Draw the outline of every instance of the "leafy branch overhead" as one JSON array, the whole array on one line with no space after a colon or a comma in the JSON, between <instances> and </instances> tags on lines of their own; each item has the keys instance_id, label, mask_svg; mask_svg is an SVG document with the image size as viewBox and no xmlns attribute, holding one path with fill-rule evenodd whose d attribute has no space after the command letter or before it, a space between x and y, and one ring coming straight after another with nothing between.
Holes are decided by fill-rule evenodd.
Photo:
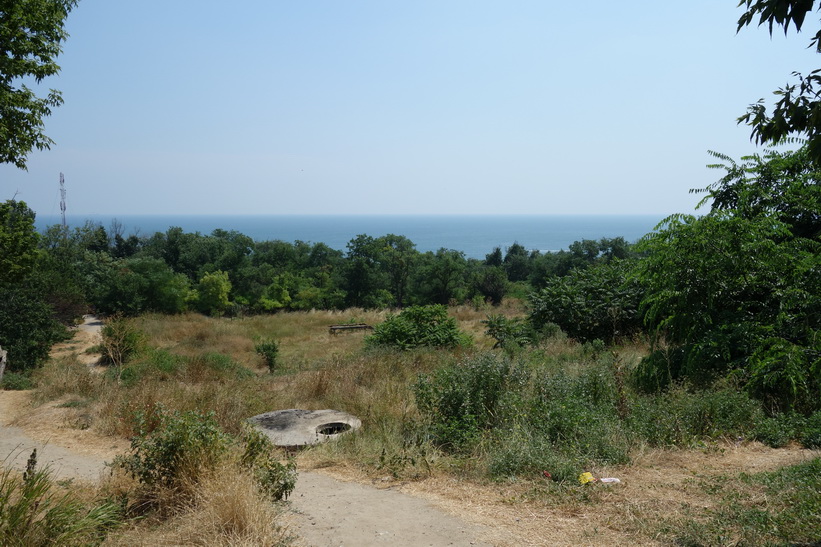
<instances>
[{"instance_id":1,"label":"leafy branch overhead","mask_svg":"<svg viewBox=\"0 0 821 547\"><path fill-rule=\"evenodd\" d=\"M803 136L807 138L807 149L815 162L821 161L821 101L818 96L821 92L821 68L806 75L796 72L792 74L799 79L797 83L780 88L774 93L778 99L770 112L762 99L748 107L747 113L738 118L738 122L748 124L752 129L751 138L758 144L776 144L793 135ZM786 36L791 26L796 32L800 32L809 13L817 9L813 0L741 0L738 5L743 6L746 10L739 19L737 30L755 23L759 26L766 25L771 35L775 27L782 27ZM811 38L810 46L821 52L821 28Z\"/></svg>"},{"instance_id":2,"label":"leafy branch overhead","mask_svg":"<svg viewBox=\"0 0 821 547\"><path fill-rule=\"evenodd\" d=\"M0 163L9 163L26 170L28 154L35 148L41 150L50 148L54 141L44 134L44 118L51 114L51 109L61 105L63 101L60 91L52 89L44 96L39 96L21 80L32 79L39 85L45 78L58 74L60 68L55 61L62 50L61 45L68 35L63 27L69 12L77 5L78 0L0 0Z\"/></svg>"}]
</instances>

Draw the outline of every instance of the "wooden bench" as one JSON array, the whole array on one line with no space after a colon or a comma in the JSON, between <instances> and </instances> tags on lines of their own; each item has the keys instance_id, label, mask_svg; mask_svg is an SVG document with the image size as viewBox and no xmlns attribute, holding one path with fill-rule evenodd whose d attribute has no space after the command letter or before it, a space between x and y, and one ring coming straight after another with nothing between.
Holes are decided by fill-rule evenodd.
<instances>
[{"instance_id":1,"label":"wooden bench","mask_svg":"<svg viewBox=\"0 0 821 547\"><path fill-rule=\"evenodd\" d=\"M367 330L373 330L373 327L367 324L361 323L356 324L351 324L331 325L329 328L329 333L335 335L342 331Z\"/></svg>"}]
</instances>

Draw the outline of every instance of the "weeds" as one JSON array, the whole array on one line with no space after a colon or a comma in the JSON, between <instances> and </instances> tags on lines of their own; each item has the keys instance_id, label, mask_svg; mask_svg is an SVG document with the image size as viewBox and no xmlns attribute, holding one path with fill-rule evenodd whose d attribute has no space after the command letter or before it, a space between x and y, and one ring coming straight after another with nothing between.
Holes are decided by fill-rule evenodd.
<instances>
[{"instance_id":1,"label":"weeds","mask_svg":"<svg viewBox=\"0 0 821 547\"><path fill-rule=\"evenodd\" d=\"M683 516L666 518L660 528L663 534L673 539L679 545L817 545L821 540L821 460L816 458L807 462L776 471L756 474L741 474L736 477L719 477L701 482L702 488L720 500L715 509L707 512L693 510Z\"/></svg>"},{"instance_id":2,"label":"weeds","mask_svg":"<svg viewBox=\"0 0 821 547\"><path fill-rule=\"evenodd\" d=\"M104 502L89 506L81 502L69 492L59 493L48 468L38 468L36 449L29 458L21 478L8 469L0 471L0 544L10 546L73 546L100 545L111 529L121 522L121 508L116 504Z\"/></svg>"},{"instance_id":3,"label":"weeds","mask_svg":"<svg viewBox=\"0 0 821 547\"><path fill-rule=\"evenodd\" d=\"M276 340L267 339L265 340L261 340L255 344L255 350L263 359L269 372L273 373L277 365L277 358L279 351L279 346Z\"/></svg>"}]
</instances>

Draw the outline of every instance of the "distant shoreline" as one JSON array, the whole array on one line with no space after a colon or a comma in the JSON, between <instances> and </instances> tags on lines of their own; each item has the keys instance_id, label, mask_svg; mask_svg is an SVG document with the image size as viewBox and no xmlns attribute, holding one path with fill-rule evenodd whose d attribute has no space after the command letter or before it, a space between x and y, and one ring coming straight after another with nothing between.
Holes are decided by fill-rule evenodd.
<instances>
[{"instance_id":1,"label":"distant shoreline","mask_svg":"<svg viewBox=\"0 0 821 547\"><path fill-rule=\"evenodd\" d=\"M361 234L376 237L388 234L402 235L413 241L420 252L434 251L444 248L462 251L468 258L482 258L497 246L505 248L516 242L528 249L542 252L563 250L576 240L621 237L632 243L652 230L667 215L115 215L89 214L66 217L69 227L80 227L89 221L110 230L113 221L119 222L124 236L133 235L150 236L177 226L188 232L198 232L207 235L218 229L242 233L257 241L280 240L292 243L297 240L312 243L324 243L332 248L345 251L348 241ZM60 215L37 215L36 226L41 232L48 226L61 223Z\"/></svg>"}]
</instances>

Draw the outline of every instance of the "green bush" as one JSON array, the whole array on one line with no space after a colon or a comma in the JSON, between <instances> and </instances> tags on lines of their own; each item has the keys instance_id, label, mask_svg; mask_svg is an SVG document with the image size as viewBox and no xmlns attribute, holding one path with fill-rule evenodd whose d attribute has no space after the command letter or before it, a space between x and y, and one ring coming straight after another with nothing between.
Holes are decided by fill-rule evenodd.
<instances>
[{"instance_id":1,"label":"green bush","mask_svg":"<svg viewBox=\"0 0 821 547\"><path fill-rule=\"evenodd\" d=\"M131 441L131 455L117 457L114 464L126 470L148 489L149 494L163 488L175 489L196 484L204 472L214 468L226 452L229 439L222 433L212 413L204 414L197 412L168 412L158 403L149 414L140 412L135 416L138 434Z\"/></svg>"},{"instance_id":2,"label":"green bush","mask_svg":"<svg viewBox=\"0 0 821 547\"><path fill-rule=\"evenodd\" d=\"M664 393L653 396L641 396L634 403L628 423L633 433L649 444L657 446L685 446L704 439L711 439L723 437L745 437L753 433L756 424L763 420L764 416L760 403L752 399L744 392L731 387L719 387L708 390L689 390L682 386L677 386Z\"/></svg>"},{"instance_id":3,"label":"green bush","mask_svg":"<svg viewBox=\"0 0 821 547\"><path fill-rule=\"evenodd\" d=\"M120 382L126 387L134 386L145 378L151 378L165 381L175 377L184 367L186 360L182 357L171 353L166 350L151 348L138 359L132 362L120 372L115 369L107 370L107 376L112 379L116 379L116 374L120 374Z\"/></svg>"},{"instance_id":4,"label":"green bush","mask_svg":"<svg viewBox=\"0 0 821 547\"><path fill-rule=\"evenodd\" d=\"M273 373L276 367L279 349L279 345L277 341L272 339L267 340L261 340L255 344L255 350L263 359L269 371Z\"/></svg>"},{"instance_id":5,"label":"green bush","mask_svg":"<svg viewBox=\"0 0 821 547\"><path fill-rule=\"evenodd\" d=\"M11 546L84 546L101 544L110 530L122 521L122 511L118 505L105 502L94 505L83 503L68 492L62 494L56 491L50 470L46 468L37 468L36 448L28 460L25 472L20 478L10 469L0 470L0 544Z\"/></svg>"},{"instance_id":6,"label":"green bush","mask_svg":"<svg viewBox=\"0 0 821 547\"><path fill-rule=\"evenodd\" d=\"M426 346L431 347L450 348L469 345L471 341L468 335L459 331L455 319L448 316L446 307L442 305L431 305L427 306L413 306L404 310L398 315L390 315L386 321L376 326L372 335L366 338L367 347L385 346L394 347L405 350L413 348Z\"/></svg>"},{"instance_id":7,"label":"green bush","mask_svg":"<svg viewBox=\"0 0 821 547\"><path fill-rule=\"evenodd\" d=\"M47 360L52 344L68 338L66 329L54 319L52 307L46 302L36 287L4 284L0 283L0 346L8 352L7 361L7 371L22 373L27 370L40 366Z\"/></svg>"},{"instance_id":8,"label":"green bush","mask_svg":"<svg viewBox=\"0 0 821 547\"><path fill-rule=\"evenodd\" d=\"M207 354L190 358L187 364L187 371L190 376L197 370L209 372L217 379L226 376L241 379L250 378L255 375L252 371L237 362L229 356L221 353L212 352Z\"/></svg>"},{"instance_id":9,"label":"green bush","mask_svg":"<svg viewBox=\"0 0 821 547\"><path fill-rule=\"evenodd\" d=\"M792 413L782 413L771 417L764 417L756 423L753 434L753 439L763 443L773 448L779 448L784 446L793 440L798 438L803 427L805 420L799 415Z\"/></svg>"},{"instance_id":10,"label":"green bush","mask_svg":"<svg viewBox=\"0 0 821 547\"><path fill-rule=\"evenodd\" d=\"M821 448L821 411L817 411L807 419L800 437L800 441L804 447L812 449L817 449Z\"/></svg>"},{"instance_id":11,"label":"green bush","mask_svg":"<svg viewBox=\"0 0 821 547\"><path fill-rule=\"evenodd\" d=\"M33 389L34 385L29 375L12 372L5 372L3 376L2 383L0 383L0 388L11 391L20 390L26 390Z\"/></svg>"},{"instance_id":12,"label":"green bush","mask_svg":"<svg viewBox=\"0 0 821 547\"><path fill-rule=\"evenodd\" d=\"M240 464L251 471L261 491L274 501L286 499L295 488L297 476L295 462L291 459L284 465L273 457L275 448L266 436L254 428L246 426L242 436L244 450L240 460Z\"/></svg>"},{"instance_id":13,"label":"green bush","mask_svg":"<svg viewBox=\"0 0 821 547\"><path fill-rule=\"evenodd\" d=\"M432 375L421 375L414 387L416 403L420 411L429 421L432 435L437 443L448 450L457 451L468 450L482 432L494 426L497 418L497 407L505 391L510 375L511 364L509 360L491 353L487 353L460 363L437 370Z\"/></svg>"},{"instance_id":14,"label":"green bush","mask_svg":"<svg viewBox=\"0 0 821 547\"><path fill-rule=\"evenodd\" d=\"M121 367L142 350L145 342L145 336L134 325L130 320L118 316L114 316L106 322L101 331L102 339L103 360L107 364L117 367Z\"/></svg>"},{"instance_id":15,"label":"green bush","mask_svg":"<svg viewBox=\"0 0 821 547\"><path fill-rule=\"evenodd\" d=\"M598 264L585 269L574 269L567 276L550 278L541 290L531 294L529 318L535 330L539 331L548 323L555 323L569 336L584 342L599 339L611 342L617 338L629 336L641 329L641 320L638 309L642 294L641 286L631 277L633 262L615 260L611 262Z\"/></svg>"},{"instance_id":16,"label":"green bush","mask_svg":"<svg viewBox=\"0 0 821 547\"><path fill-rule=\"evenodd\" d=\"M537 337L530 323L522 318L508 318L502 315L488 315L486 320L481 321L486 327L485 334L495 340L494 349L499 348L506 350L514 350L534 343Z\"/></svg>"}]
</instances>

